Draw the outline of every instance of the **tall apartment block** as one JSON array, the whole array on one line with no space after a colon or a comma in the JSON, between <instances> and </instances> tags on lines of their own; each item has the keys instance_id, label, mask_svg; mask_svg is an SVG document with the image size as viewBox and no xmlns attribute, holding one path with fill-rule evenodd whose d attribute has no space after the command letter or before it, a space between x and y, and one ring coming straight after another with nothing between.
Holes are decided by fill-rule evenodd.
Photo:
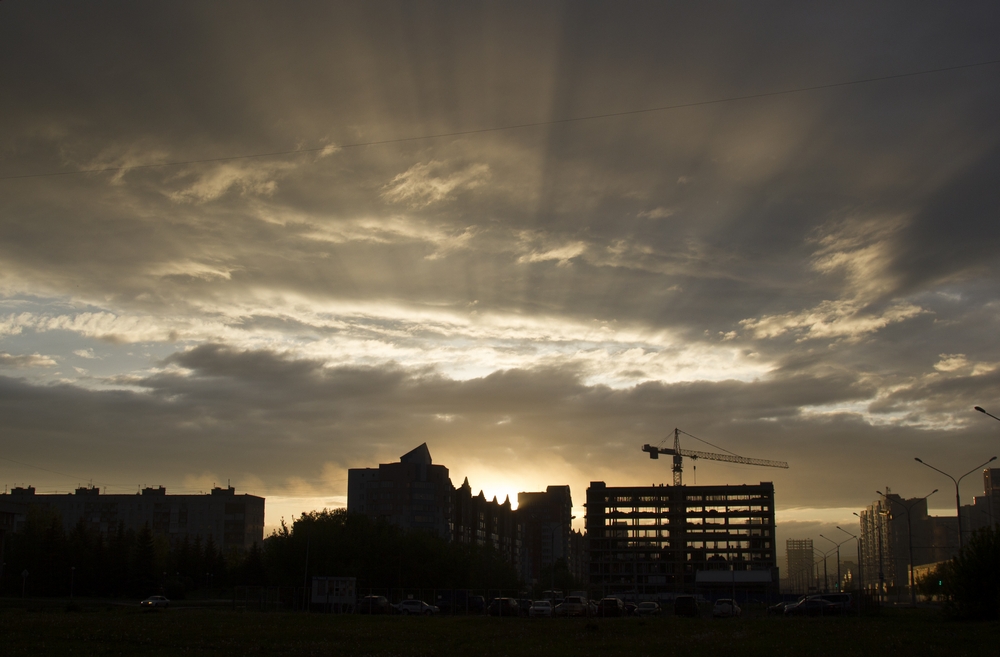
<instances>
[{"instance_id":1,"label":"tall apartment block","mask_svg":"<svg viewBox=\"0 0 1000 657\"><path fill-rule=\"evenodd\" d=\"M376 468L357 468L348 470L348 512L362 514L374 519L383 519L404 529L420 529L432 532L446 539L450 539L453 531L452 520L453 488L447 467L433 464L428 447L425 443L400 457L400 462L381 464Z\"/></svg>"},{"instance_id":2,"label":"tall apartment block","mask_svg":"<svg viewBox=\"0 0 1000 657\"><path fill-rule=\"evenodd\" d=\"M518 494L518 508L513 510L511 501L487 500L482 492L474 496L467 477L460 487L453 488L447 467L433 464L427 444L423 444L401 457L398 463L381 464L376 468L358 468L348 470L348 512L361 514L410 530L428 530L456 543L493 547L509 563L515 566L527 584L539 581L541 570L564 558L571 573L581 576L584 560L580 547L581 537L572 531L572 500L569 486L550 486L543 492L523 492Z\"/></svg>"},{"instance_id":3,"label":"tall apartment block","mask_svg":"<svg viewBox=\"0 0 1000 657\"><path fill-rule=\"evenodd\" d=\"M963 534L1000 523L1000 468L988 468L983 470L984 486L984 495L975 497L972 505L963 505L962 510Z\"/></svg>"},{"instance_id":4,"label":"tall apartment block","mask_svg":"<svg viewBox=\"0 0 1000 657\"><path fill-rule=\"evenodd\" d=\"M587 490L586 529L590 552L589 579L592 592L640 599L684 592L727 591L734 588L742 592L765 594L776 592L778 588L775 537L774 490L772 482L763 482L758 485L609 487L603 482L592 482Z\"/></svg>"},{"instance_id":5,"label":"tall apartment block","mask_svg":"<svg viewBox=\"0 0 1000 657\"><path fill-rule=\"evenodd\" d=\"M519 492L517 514L524 527L524 549L522 575L526 583L533 583L539 580L542 570L550 567L559 560L565 560L568 569L571 574L580 574L580 565L574 557L572 523L572 500L569 486L548 486L545 492Z\"/></svg>"},{"instance_id":6,"label":"tall apartment block","mask_svg":"<svg viewBox=\"0 0 1000 657\"><path fill-rule=\"evenodd\" d=\"M901 595L909 589L910 541L912 531L913 558L914 566L945 561L954 556L958 548L958 523L954 516L937 517L928 515L928 505L926 497L905 499L887 489L885 497L876 500L860 514L861 522L860 552L865 588L873 593ZM962 512L967 513L971 506L964 506Z\"/></svg>"},{"instance_id":7,"label":"tall apartment block","mask_svg":"<svg viewBox=\"0 0 1000 657\"><path fill-rule=\"evenodd\" d=\"M814 570L814 545L812 539L787 539L786 544L786 550L787 568L785 582L785 588L789 593L805 594L815 585Z\"/></svg>"},{"instance_id":8,"label":"tall apartment block","mask_svg":"<svg viewBox=\"0 0 1000 657\"><path fill-rule=\"evenodd\" d=\"M234 487L214 488L207 495L168 495L165 488L161 486L156 488L147 487L137 494L101 494L98 487L81 487L71 494L36 494L34 487L16 487L8 494L0 495L0 500L20 504L26 509L32 506L42 506L58 513L67 532L81 523L88 529L105 535L117 531L119 524L136 532L147 523L154 535L165 538L175 544L187 538L193 541L197 536L204 542L211 538L214 544L223 550L245 551L255 543L263 543L265 498L246 494L236 495Z\"/></svg>"}]
</instances>

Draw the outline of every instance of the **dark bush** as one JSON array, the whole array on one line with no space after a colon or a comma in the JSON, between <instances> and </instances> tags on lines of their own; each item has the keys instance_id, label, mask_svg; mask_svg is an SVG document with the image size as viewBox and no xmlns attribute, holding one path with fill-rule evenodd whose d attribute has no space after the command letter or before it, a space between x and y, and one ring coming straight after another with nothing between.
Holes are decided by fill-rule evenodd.
<instances>
[{"instance_id":1,"label":"dark bush","mask_svg":"<svg viewBox=\"0 0 1000 657\"><path fill-rule=\"evenodd\" d=\"M1000 530L994 527L989 527L975 532L958 555L951 562L944 581L944 590L948 598L947 609L951 614L963 619L996 620L1000 614Z\"/></svg>"}]
</instances>

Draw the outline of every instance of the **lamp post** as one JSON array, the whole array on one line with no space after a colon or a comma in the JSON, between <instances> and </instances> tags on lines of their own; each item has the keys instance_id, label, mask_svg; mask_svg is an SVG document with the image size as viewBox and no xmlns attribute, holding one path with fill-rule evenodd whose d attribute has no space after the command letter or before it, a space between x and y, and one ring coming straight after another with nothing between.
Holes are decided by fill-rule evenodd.
<instances>
[{"instance_id":1,"label":"lamp post","mask_svg":"<svg viewBox=\"0 0 1000 657\"><path fill-rule=\"evenodd\" d=\"M834 551L831 549L824 553L817 548L813 547L814 552L819 553L823 558L824 573L823 574L823 592L825 593L829 592L828 589L828 583L827 562L829 554ZM818 561L814 563L818 564Z\"/></svg>"},{"instance_id":2,"label":"lamp post","mask_svg":"<svg viewBox=\"0 0 1000 657\"><path fill-rule=\"evenodd\" d=\"M839 543L821 534L818 536L835 544L837 557L837 592L841 592L842 589L841 582L840 555L839 548L846 540Z\"/></svg>"},{"instance_id":3,"label":"lamp post","mask_svg":"<svg viewBox=\"0 0 1000 657\"><path fill-rule=\"evenodd\" d=\"M875 491L889 502L898 504L906 510L907 529L908 537L909 567L909 582L911 606L916 607L913 554L911 513L912 507L939 491L936 489L924 497L915 500L908 505L891 498L879 491Z\"/></svg>"},{"instance_id":4,"label":"lamp post","mask_svg":"<svg viewBox=\"0 0 1000 657\"><path fill-rule=\"evenodd\" d=\"M858 606L858 612L859 618L862 614L862 606L864 598L864 588L863 565L861 541L860 537L852 534L839 526L835 527L857 541L858 551L858 586L859 598L857 602Z\"/></svg>"},{"instance_id":5,"label":"lamp post","mask_svg":"<svg viewBox=\"0 0 1000 657\"><path fill-rule=\"evenodd\" d=\"M981 407L979 406L975 406L974 409L996 420L1000 421L1000 417L995 416L985 410Z\"/></svg>"},{"instance_id":6,"label":"lamp post","mask_svg":"<svg viewBox=\"0 0 1000 657\"><path fill-rule=\"evenodd\" d=\"M961 510L960 493L959 486L962 479L966 476L978 470L998 458L994 456L987 461L966 473L957 479L945 472L923 461L919 458L915 457L916 461L946 476L954 482L955 486L959 547L960 552L963 546Z\"/></svg>"}]
</instances>

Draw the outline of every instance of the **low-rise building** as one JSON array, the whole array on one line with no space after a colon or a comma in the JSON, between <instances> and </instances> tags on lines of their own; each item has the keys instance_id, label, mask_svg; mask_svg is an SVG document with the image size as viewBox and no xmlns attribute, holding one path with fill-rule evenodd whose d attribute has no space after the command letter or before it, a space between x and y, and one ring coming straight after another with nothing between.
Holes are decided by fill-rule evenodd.
<instances>
[{"instance_id":1,"label":"low-rise building","mask_svg":"<svg viewBox=\"0 0 1000 657\"><path fill-rule=\"evenodd\" d=\"M461 486L453 491L452 511L453 541L462 544L490 547L498 552L506 562L516 567L521 563L524 529L517 512L513 510L509 497L501 504L495 496L492 501L487 499L482 491L474 497L467 477Z\"/></svg>"}]
</instances>

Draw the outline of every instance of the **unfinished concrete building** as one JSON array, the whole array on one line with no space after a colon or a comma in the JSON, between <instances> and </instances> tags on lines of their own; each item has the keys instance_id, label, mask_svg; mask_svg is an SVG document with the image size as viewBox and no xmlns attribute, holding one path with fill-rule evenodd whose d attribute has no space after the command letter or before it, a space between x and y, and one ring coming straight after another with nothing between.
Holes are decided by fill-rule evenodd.
<instances>
[{"instance_id":1,"label":"unfinished concrete building","mask_svg":"<svg viewBox=\"0 0 1000 657\"><path fill-rule=\"evenodd\" d=\"M638 600L664 598L679 593L741 592L767 595L777 592L778 580L775 539L774 488L771 482L763 482L758 485L607 487L604 482L591 482L587 492L586 528L589 545L589 580L592 593Z\"/></svg>"}]
</instances>

